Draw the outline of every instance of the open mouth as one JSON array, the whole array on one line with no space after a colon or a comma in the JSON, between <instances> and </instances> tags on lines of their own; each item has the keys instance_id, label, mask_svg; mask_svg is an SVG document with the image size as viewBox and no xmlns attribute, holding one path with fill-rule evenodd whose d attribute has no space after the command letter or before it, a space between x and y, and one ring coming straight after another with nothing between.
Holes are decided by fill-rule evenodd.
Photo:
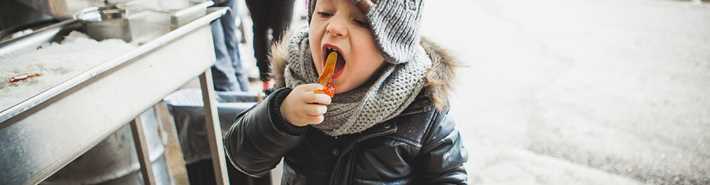
<instances>
[{"instance_id":1,"label":"open mouth","mask_svg":"<svg viewBox=\"0 0 710 185\"><path fill-rule=\"evenodd\" d=\"M333 79L336 79L340 76L344 70L346 61L345 60L342 54L339 49L335 46L326 44L324 47L323 58L324 60L327 59L328 54L332 52L336 52L337 54L337 60L334 74L333 75ZM323 65L325 66L326 61L323 61Z\"/></svg>"}]
</instances>

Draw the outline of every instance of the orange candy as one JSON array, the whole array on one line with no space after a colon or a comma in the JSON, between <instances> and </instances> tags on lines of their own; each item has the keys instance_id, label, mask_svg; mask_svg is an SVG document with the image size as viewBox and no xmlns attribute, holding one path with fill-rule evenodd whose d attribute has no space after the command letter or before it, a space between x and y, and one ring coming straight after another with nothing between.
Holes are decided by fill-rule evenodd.
<instances>
[{"instance_id":1,"label":"orange candy","mask_svg":"<svg viewBox=\"0 0 710 185\"><path fill-rule=\"evenodd\" d=\"M319 83L324 86L323 89L319 89L315 90L315 93L324 93L332 97L334 96L335 92L335 87L333 77L335 72L335 68L337 61L337 54L336 52L332 52L328 54L326 61L325 67L322 73L319 78Z\"/></svg>"}]
</instances>

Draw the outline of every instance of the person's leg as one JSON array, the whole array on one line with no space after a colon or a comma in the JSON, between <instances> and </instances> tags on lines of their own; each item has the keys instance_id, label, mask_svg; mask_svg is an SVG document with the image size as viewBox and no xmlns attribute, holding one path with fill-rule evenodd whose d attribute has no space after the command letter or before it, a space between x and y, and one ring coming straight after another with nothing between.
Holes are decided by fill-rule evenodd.
<instances>
[{"instance_id":1,"label":"person's leg","mask_svg":"<svg viewBox=\"0 0 710 185\"><path fill-rule=\"evenodd\" d=\"M283 34L287 32L291 23L293 15L293 9L295 0L272 0L274 3L274 16L270 17L271 18L272 38L273 38L272 43L279 42L282 38Z\"/></svg>"},{"instance_id":2,"label":"person's leg","mask_svg":"<svg viewBox=\"0 0 710 185\"><path fill-rule=\"evenodd\" d=\"M282 35L287 31L293 12L293 8L294 0L262 0L270 10L268 14L263 17L267 23L265 23L268 31L268 29L272 29L271 37L272 39L267 40L265 44L264 51L265 55L264 56L268 59L264 62L260 62L260 71L267 71L265 72L260 72L262 83L262 89L267 95L272 91L271 86L272 86L269 74L270 72L270 64L268 60L270 53L271 45L276 42L280 41L282 39ZM268 38L268 35L263 35L267 38Z\"/></svg>"},{"instance_id":3,"label":"person's leg","mask_svg":"<svg viewBox=\"0 0 710 185\"><path fill-rule=\"evenodd\" d=\"M216 58L215 65L211 67L211 70L213 78L213 82L215 90L220 91L231 91L239 89L235 87L236 81L234 75L234 71L231 60L229 56L228 51L225 45L223 32L222 25L219 19L211 22L211 28L213 36L213 40L215 53Z\"/></svg>"},{"instance_id":4,"label":"person's leg","mask_svg":"<svg viewBox=\"0 0 710 185\"><path fill-rule=\"evenodd\" d=\"M268 48L270 46L267 33L268 31L268 17L271 12L267 5L265 0L246 0L247 5L250 12L253 24L253 42L254 56L256 60L256 63L259 69L260 77L261 80L264 81L269 79L270 67L268 57Z\"/></svg>"},{"instance_id":5,"label":"person's leg","mask_svg":"<svg viewBox=\"0 0 710 185\"><path fill-rule=\"evenodd\" d=\"M225 45L230 57L235 74L237 84L239 88L234 90L249 91L249 83L243 67L240 55L238 44L235 33L236 31L235 17L238 15L236 11L235 0L228 0L227 3L231 10L226 15L222 16L221 21L222 27L224 31L224 41Z\"/></svg>"}]
</instances>

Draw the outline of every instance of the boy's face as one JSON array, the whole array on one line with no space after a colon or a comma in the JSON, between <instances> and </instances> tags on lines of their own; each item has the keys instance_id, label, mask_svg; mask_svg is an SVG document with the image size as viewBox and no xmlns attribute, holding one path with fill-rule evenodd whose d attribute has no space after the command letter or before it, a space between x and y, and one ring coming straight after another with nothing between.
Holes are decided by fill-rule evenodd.
<instances>
[{"instance_id":1,"label":"boy's face","mask_svg":"<svg viewBox=\"0 0 710 185\"><path fill-rule=\"evenodd\" d=\"M325 61L329 51L334 50L338 52L338 62L336 66L336 71L334 76L336 89L336 94L349 91L365 83L379 68L384 62L384 58L377 47L373 36L369 29L366 18L363 12L353 5L351 0L317 0L309 28L309 36L310 47L313 57L314 64L319 75L323 72Z\"/></svg>"}]
</instances>

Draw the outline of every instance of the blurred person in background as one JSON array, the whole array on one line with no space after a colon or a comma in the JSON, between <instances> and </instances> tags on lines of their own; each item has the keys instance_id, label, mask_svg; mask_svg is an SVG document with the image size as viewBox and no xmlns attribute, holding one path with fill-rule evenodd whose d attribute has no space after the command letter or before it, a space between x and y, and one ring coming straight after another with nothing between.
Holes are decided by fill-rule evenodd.
<instances>
[{"instance_id":1,"label":"blurred person in background","mask_svg":"<svg viewBox=\"0 0 710 185\"><path fill-rule=\"evenodd\" d=\"M279 41L286 30L288 30L292 17L293 12L294 0L246 0L246 4L250 12L253 24L253 39L254 55L259 71L259 77L262 82L262 88L267 94L270 87L270 64L269 59L271 44ZM271 31L271 36L269 39L269 31Z\"/></svg>"},{"instance_id":2,"label":"blurred person in background","mask_svg":"<svg viewBox=\"0 0 710 185\"><path fill-rule=\"evenodd\" d=\"M211 69L213 75L215 90L220 91L249 91L249 85L247 77L240 58L240 55L235 33L236 28L235 21L235 17L238 16L234 0L215 0L215 6L227 7L231 10L219 19L215 20L211 24L215 49L216 63Z\"/></svg>"}]
</instances>

